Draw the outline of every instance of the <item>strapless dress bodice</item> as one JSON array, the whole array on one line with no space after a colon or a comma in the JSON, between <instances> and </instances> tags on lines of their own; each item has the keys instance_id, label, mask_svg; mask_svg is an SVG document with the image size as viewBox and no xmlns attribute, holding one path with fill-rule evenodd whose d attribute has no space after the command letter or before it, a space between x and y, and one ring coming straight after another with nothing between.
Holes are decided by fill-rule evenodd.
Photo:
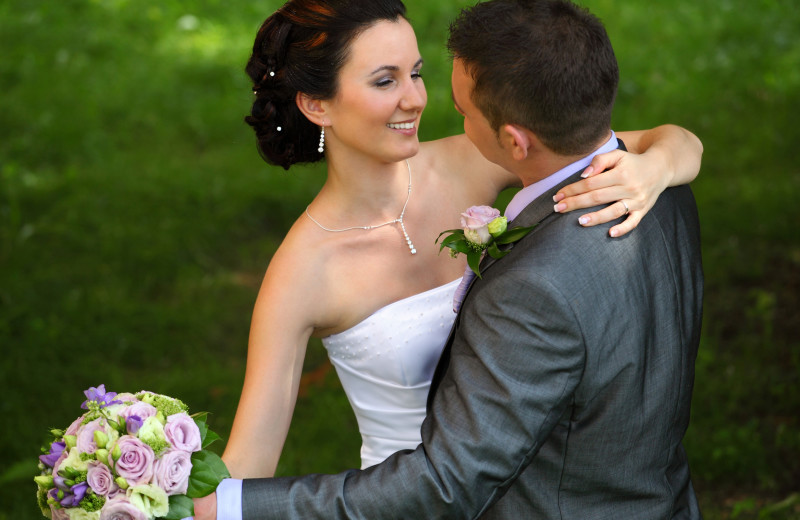
<instances>
[{"instance_id":1,"label":"strapless dress bodice","mask_svg":"<svg viewBox=\"0 0 800 520\"><path fill-rule=\"evenodd\" d=\"M392 303L380 309L350 329L327 337L322 340L356 416L362 439L361 455L363 468L379 463L396 451L415 448L420 442L420 427L425 416L427 397L434 371L455 318L452 308L452 299L460 279L447 284Z\"/></svg>"}]
</instances>

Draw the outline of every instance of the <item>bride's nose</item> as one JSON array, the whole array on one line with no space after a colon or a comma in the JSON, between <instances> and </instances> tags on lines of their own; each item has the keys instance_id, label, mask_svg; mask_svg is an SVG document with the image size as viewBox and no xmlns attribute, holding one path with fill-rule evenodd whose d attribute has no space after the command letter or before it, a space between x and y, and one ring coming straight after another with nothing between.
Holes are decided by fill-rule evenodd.
<instances>
[{"instance_id":1,"label":"bride's nose","mask_svg":"<svg viewBox=\"0 0 800 520\"><path fill-rule=\"evenodd\" d=\"M426 103L427 97L424 85L422 83L411 82L406 82L402 97L401 98L398 107L405 111L421 111L424 107Z\"/></svg>"}]
</instances>

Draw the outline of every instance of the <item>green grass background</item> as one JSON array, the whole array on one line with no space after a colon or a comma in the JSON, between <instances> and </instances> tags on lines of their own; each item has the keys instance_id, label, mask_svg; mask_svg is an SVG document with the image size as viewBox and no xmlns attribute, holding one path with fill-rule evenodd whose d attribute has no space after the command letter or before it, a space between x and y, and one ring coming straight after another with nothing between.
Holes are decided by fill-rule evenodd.
<instances>
[{"instance_id":1,"label":"green grass background","mask_svg":"<svg viewBox=\"0 0 800 520\"><path fill-rule=\"evenodd\" d=\"M242 383L250 313L262 274L283 234L321 184L324 170L317 167L285 171L265 165L257 154L250 129L242 121L252 97L243 69L257 27L279 1L0 0L0 421L0 520L38 518L31 478L40 446L49 427L65 427L78 414L83 389L104 382L111 390L134 391L144 388L181 397L195 410L210 410L212 428L227 437ZM795 150L800 139L800 12L794 2L774 0L676 0L672 2L583 1L605 21L617 51L622 78L614 120L615 129L639 129L670 121L693 130L706 145L702 172L693 185L701 213L707 292L703 337L698 359L692 421L686 440L695 483L706 518L800 518L800 301L800 168ZM359 439L353 417L332 371L302 394L278 473L334 472L357 464ZM419 37L430 101L420 131L424 140L462 131L449 94L449 65L444 45L448 22L467 1L409 0L406 5ZM305 366L309 372L325 367L325 351L314 341Z\"/></svg>"}]
</instances>

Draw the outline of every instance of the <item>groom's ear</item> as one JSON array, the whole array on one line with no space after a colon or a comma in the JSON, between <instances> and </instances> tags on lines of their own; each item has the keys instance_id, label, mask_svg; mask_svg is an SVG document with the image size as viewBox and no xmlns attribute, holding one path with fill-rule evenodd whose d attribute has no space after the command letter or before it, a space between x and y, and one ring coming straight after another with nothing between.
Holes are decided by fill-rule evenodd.
<instances>
[{"instance_id":1,"label":"groom's ear","mask_svg":"<svg viewBox=\"0 0 800 520\"><path fill-rule=\"evenodd\" d=\"M514 160L520 161L526 159L535 140L534 137L530 131L520 126L512 124L506 124L500 127L500 140L506 149L510 150Z\"/></svg>"},{"instance_id":2,"label":"groom's ear","mask_svg":"<svg viewBox=\"0 0 800 520\"><path fill-rule=\"evenodd\" d=\"M306 117L312 123L318 126L324 126L327 114L325 104L322 100L311 98L306 94L298 91L295 101L299 109Z\"/></svg>"}]
</instances>

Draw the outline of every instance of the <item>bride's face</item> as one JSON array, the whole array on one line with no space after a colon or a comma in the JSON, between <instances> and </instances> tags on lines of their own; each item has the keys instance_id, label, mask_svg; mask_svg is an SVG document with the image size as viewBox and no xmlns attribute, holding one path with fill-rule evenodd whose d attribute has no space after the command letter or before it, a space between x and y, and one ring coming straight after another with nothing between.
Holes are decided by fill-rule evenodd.
<instances>
[{"instance_id":1,"label":"bride's face","mask_svg":"<svg viewBox=\"0 0 800 520\"><path fill-rule=\"evenodd\" d=\"M388 162L403 160L416 154L419 148L418 129L421 114L427 102L427 94L420 73L422 62L413 29L405 19L400 18L397 22L380 21L363 32L350 44L349 56L339 73L337 95L324 103L327 113L326 143L331 154L338 148L349 148Z\"/></svg>"}]
</instances>

